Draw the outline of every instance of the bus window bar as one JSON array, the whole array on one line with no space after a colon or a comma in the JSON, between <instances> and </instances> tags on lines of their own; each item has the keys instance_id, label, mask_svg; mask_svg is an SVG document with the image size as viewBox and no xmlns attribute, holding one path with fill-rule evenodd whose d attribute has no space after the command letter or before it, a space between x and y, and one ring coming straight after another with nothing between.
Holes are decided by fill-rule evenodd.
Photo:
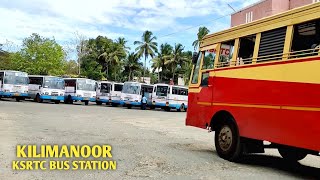
<instances>
[{"instance_id":1,"label":"bus window bar","mask_svg":"<svg viewBox=\"0 0 320 180\"><path fill-rule=\"evenodd\" d=\"M294 59L304 57L315 56L319 56L320 54L320 47L316 47L318 48L303 50L298 51L294 51L287 53L282 53L264 56L257 57L257 62L277 61L284 59L282 58ZM232 61L218 62L215 67L218 68L229 67L230 65L233 66L239 66L244 65L251 64L253 60L253 58L248 58L246 59L237 59L236 61Z\"/></svg>"}]
</instances>

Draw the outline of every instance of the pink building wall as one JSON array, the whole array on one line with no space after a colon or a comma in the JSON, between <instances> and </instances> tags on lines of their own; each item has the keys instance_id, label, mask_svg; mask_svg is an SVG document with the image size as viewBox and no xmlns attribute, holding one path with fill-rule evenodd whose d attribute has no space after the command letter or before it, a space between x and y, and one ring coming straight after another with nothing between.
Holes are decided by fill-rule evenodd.
<instances>
[{"instance_id":1,"label":"pink building wall","mask_svg":"<svg viewBox=\"0 0 320 180\"><path fill-rule=\"evenodd\" d=\"M252 12L252 19L253 21L269 16L283 12L298 7L313 3L313 0L265 0L263 1L259 1L259 2L241 10L231 15L231 27L246 23L246 15L248 12Z\"/></svg>"},{"instance_id":2,"label":"pink building wall","mask_svg":"<svg viewBox=\"0 0 320 180\"><path fill-rule=\"evenodd\" d=\"M302 6L313 3L313 0L290 0L290 9L292 9Z\"/></svg>"}]
</instances>

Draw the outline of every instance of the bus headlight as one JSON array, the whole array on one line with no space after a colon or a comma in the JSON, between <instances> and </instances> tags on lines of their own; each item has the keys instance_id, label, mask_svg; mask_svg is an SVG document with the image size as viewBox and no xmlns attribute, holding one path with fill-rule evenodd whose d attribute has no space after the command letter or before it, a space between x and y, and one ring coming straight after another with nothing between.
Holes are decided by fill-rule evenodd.
<instances>
[{"instance_id":1,"label":"bus headlight","mask_svg":"<svg viewBox=\"0 0 320 180\"><path fill-rule=\"evenodd\" d=\"M60 96L64 96L63 92L62 94L61 92Z\"/></svg>"},{"instance_id":2,"label":"bus headlight","mask_svg":"<svg viewBox=\"0 0 320 180\"><path fill-rule=\"evenodd\" d=\"M28 93L28 91L23 91L26 93Z\"/></svg>"},{"instance_id":3,"label":"bus headlight","mask_svg":"<svg viewBox=\"0 0 320 180\"><path fill-rule=\"evenodd\" d=\"M44 92L45 95L49 95L49 92Z\"/></svg>"}]
</instances>

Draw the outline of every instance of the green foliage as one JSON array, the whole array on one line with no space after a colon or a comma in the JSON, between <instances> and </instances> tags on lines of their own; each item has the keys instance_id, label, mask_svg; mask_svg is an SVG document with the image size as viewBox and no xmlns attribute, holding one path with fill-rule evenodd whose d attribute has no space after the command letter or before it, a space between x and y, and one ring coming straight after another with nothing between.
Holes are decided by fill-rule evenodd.
<instances>
[{"instance_id":1,"label":"green foliage","mask_svg":"<svg viewBox=\"0 0 320 180\"><path fill-rule=\"evenodd\" d=\"M196 50L199 46L201 41L205 35L209 34L209 32L210 32L208 28L204 27L199 27L197 35L197 39L191 44L194 46L194 50Z\"/></svg>"},{"instance_id":2,"label":"green foliage","mask_svg":"<svg viewBox=\"0 0 320 180\"><path fill-rule=\"evenodd\" d=\"M11 53L4 51L1 49L1 45L0 47L0 69L12 69L12 62L10 57L11 55Z\"/></svg>"},{"instance_id":3,"label":"green foliage","mask_svg":"<svg viewBox=\"0 0 320 180\"><path fill-rule=\"evenodd\" d=\"M65 70L65 75L74 76L76 76L78 73L78 66L77 62L73 60L68 60L70 61L65 62L65 68L64 72Z\"/></svg>"},{"instance_id":4,"label":"green foliage","mask_svg":"<svg viewBox=\"0 0 320 180\"><path fill-rule=\"evenodd\" d=\"M29 37L24 39L23 42L22 49L16 53L11 56L12 64L13 69L20 70L26 72L30 74L47 75L60 75L64 74L65 53L60 45L53 39L44 38L39 35L34 33Z\"/></svg>"},{"instance_id":5,"label":"green foliage","mask_svg":"<svg viewBox=\"0 0 320 180\"><path fill-rule=\"evenodd\" d=\"M137 46L136 51L139 57L140 57L144 56L145 60L145 68L143 69L146 69L146 61L149 56L151 56L152 59L154 57L156 52L157 52L157 42L154 41L158 38L156 38L151 31L145 31L142 36L141 39L141 41L136 41L135 40L134 45L138 45L138 48ZM143 76L145 76L145 72L144 70Z\"/></svg>"}]
</instances>

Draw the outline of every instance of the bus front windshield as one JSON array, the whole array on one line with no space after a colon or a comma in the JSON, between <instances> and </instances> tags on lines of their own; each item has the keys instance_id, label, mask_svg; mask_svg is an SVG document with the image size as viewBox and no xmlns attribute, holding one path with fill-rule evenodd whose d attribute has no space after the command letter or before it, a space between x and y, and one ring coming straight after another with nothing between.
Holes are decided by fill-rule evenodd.
<instances>
[{"instance_id":1,"label":"bus front windshield","mask_svg":"<svg viewBox=\"0 0 320 180\"><path fill-rule=\"evenodd\" d=\"M123 93L132 94L140 94L140 87L141 87L139 83L125 83L122 90Z\"/></svg>"},{"instance_id":2,"label":"bus front windshield","mask_svg":"<svg viewBox=\"0 0 320 180\"><path fill-rule=\"evenodd\" d=\"M44 88L57 89L64 89L64 80L62 78L56 77L45 77L44 86Z\"/></svg>"},{"instance_id":3,"label":"bus front windshield","mask_svg":"<svg viewBox=\"0 0 320 180\"><path fill-rule=\"evenodd\" d=\"M78 79L77 82L77 90L93 91L95 91L95 81L87 79Z\"/></svg>"},{"instance_id":4,"label":"bus front windshield","mask_svg":"<svg viewBox=\"0 0 320 180\"><path fill-rule=\"evenodd\" d=\"M110 93L111 88L111 84L109 83L101 83L101 86L100 91L103 93Z\"/></svg>"},{"instance_id":5,"label":"bus front windshield","mask_svg":"<svg viewBox=\"0 0 320 180\"><path fill-rule=\"evenodd\" d=\"M8 84L21 85L28 85L28 78L27 73L19 72L6 72L4 78L4 84Z\"/></svg>"},{"instance_id":6,"label":"bus front windshield","mask_svg":"<svg viewBox=\"0 0 320 180\"><path fill-rule=\"evenodd\" d=\"M157 86L156 89L156 96L167 96L168 90L168 86Z\"/></svg>"}]
</instances>

